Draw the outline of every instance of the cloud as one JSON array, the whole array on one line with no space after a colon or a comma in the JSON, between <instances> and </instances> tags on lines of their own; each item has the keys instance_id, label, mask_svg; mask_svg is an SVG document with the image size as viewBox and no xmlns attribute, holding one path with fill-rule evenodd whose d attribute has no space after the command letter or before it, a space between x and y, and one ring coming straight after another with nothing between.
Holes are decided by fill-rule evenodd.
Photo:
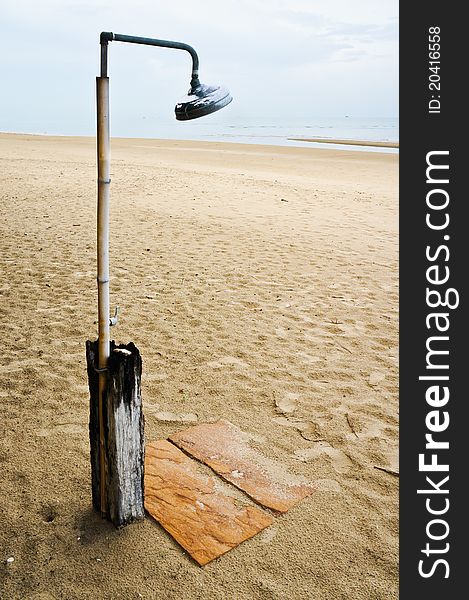
<instances>
[{"instance_id":1,"label":"cloud","mask_svg":"<svg viewBox=\"0 0 469 600\"><path fill-rule=\"evenodd\" d=\"M72 127L71 123L94 123L94 79L99 67L98 33L102 30L185 41L195 46L201 59L201 76L209 82L224 82L232 89L235 99L229 114L248 117L286 114L305 115L353 114L397 115L397 0L222 0L179 0L175 2L155 0L2 0L2 19L0 23L0 60L4 90L0 98L0 129L18 129L25 117L25 106L28 105L28 118L39 125L52 115L65 134ZM115 115L150 114L156 111L172 117L168 108L188 87L190 58L183 52L166 51L112 43L110 49L111 96ZM261 100L268 94L269 102Z\"/></svg>"}]
</instances>

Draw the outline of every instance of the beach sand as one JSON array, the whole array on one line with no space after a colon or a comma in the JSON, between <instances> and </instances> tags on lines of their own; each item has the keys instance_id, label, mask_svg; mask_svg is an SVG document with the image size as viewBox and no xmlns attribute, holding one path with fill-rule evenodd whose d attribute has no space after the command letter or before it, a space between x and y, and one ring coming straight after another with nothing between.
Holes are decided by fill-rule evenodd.
<instances>
[{"instance_id":1,"label":"beach sand","mask_svg":"<svg viewBox=\"0 0 469 600\"><path fill-rule=\"evenodd\" d=\"M111 304L121 306L120 322L112 332L118 342L134 341L143 356L142 382L147 441L161 439L189 425L224 418L253 435L258 449L296 474L314 482L318 491L275 520L270 528L203 568L198 567L160 526L149 519L119 531L91 511L88 430L88 396L84 340L96 338L95 219L96 176L94 139L0 134L0 322L3 340L0 367L0 595L2 600L101 599L174 599L385 600L398 598L398 403L397 399L398 319L398 156L392 154L215 143L126 139L112 140L111 233Z\"/></svg>"}]
</instances>

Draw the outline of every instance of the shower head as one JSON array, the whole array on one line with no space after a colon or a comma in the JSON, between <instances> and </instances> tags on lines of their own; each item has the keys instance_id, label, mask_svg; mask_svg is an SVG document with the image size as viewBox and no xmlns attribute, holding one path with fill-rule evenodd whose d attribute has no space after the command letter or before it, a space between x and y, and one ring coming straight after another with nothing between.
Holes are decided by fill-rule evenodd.
<instances>
[{"instance_id":1,"label":"shower head","mask_svg":"<svg viewBox=\"0 0 469 600\"><path fill-rule=\"evenodd\" d=\"M221 86L211 86L197 82L196 87L191 88L186 96L185 96L176 104L175 111L176 119L180 121L195 119L215 112L223 108L231 102L232 98L229 91L225 88Z\"/></svg>"}]
</instances>

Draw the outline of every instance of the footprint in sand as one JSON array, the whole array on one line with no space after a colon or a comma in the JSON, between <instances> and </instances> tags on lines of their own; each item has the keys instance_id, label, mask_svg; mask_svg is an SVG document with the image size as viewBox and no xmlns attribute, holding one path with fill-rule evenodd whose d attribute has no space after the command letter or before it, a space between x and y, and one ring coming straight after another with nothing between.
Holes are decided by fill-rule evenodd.
<instances>
[{"instance_id":1,"label":"footprint in sand","mask_svg":"<svg viewBox=\"0 0 469 600\"><path fill-rule=\"evenodd\" d=\"M284 414L290 414L294 412L298 405L299 395L295 393L287 393L285 397L282 398L275 401L277 410Z\"/></svg>"},{"instance_id":2,"label":"footprint in sand","mask_svg":"<svg viewBox=\"0 0 469 600\"><path fill-rule=\"evenodd\" d=\"M88 384L75 384L75 390L78 392L87 393L89 392L89 388Z\"/></svg>"},{"instance_id":3,"label":"footprint in sand","mask_svg":"<svg viewBox=\"0 0 469 600\"><path fill-rule=\"evenodd\" d=\"M195 413L177 413L166 411L161 411L159 405L148 401L146 401L143 406L144 414L155 417L158 421L165 422L170 422L193 423L197 422L198 418Z\"/></svg>"},{"instance_id":4,"label":"footprint in sand","mask_svg":"<svg viewBox=\"0 0 469 600\"><path fill-rule=\"evenodd\" d=\"M10 373L29 367L35 367L46 366L45 362L38 358L32 358L30 359L26 359L14 361L11 362L7 365L0 366L0 373Z\"/></svg>"},{"instance_id":5,"label":"footprint in sand","mask_svg":"<svg viewBox=\"0 0 469 600\"><path fill-rule=\"evenodd\" d=\"M76 424L67 423L65 424L59 424L49 428L39 429L36 431L36 435L40 437L47 437L59 434L71 435L84 434L86 433L87 429L85 426Z\"/></svg>"},{"instance_id":6,"label":"footprint in sand","mask_svg":"<svg viewBox=\"0 0 469 600\"><path fill-rule=\"evenodd\" d=\"M303 438L309 441L316 441L320 435L320 428L317 423L297 420L288 418L287 416L280 416L278 417L274 417L272 421L282 426L295 428L300 434Z\"/></svg>"},{"instance_id":7,"label":"footprint in sand","mask_svg":"<svg viewBox=\"0 0 469 600\"><path fill-rule=\"evenodd\" d=\"M352 466L352 461L348 458L346 454L330 445L326 442L318 442L314 448L299 449L294 452L294 457L303 462L308 462L324 456L325 455L329 458L329 462L331 462L333 467L337 472L344 473Z\"/></svg>"},{"instance_id":8,"label":"footprint in sand","mask_svg":"<svg viewBox=\"0 0 469 600\"><path fill-rule=\"evenodd\" d=\"M300 359L306 363L310 364L315 363L321 361L321 357L315 356L310 355L305 352L299 352L295 355Z\"/></svg>"},{"instance_id":9,"label":"footprint in sand","mask_svg":"<svg viewBox=\"0 0 469 600\"><path fill-rule=\"evenodd\" d=\"M387 461L387 465L392 471L399 472L399 453L397 448L391 448L383 453Z\"/></svg>"},{"instance_id":10,"label":"footprint in sand","mask_svg":"<svg viewBox=\"0 0 469 600\"><path fill-rule=\"evenodd\" d=\"M163 381L167 379L168 378L168 374L164 372L160 371L160 372L153 373L149 373L145 375L144 374L144 379L148 382L156 381L157 382Z\"/></svg>"},{"instance_id":11,"label":"footprint in sand","mask_svg":"<svg viewBox=\"0 0 469 600\"><path fill-rule=\"evenodd\" d=\"M282 328L276 328L275 330L275 334L279 337L283 339L286 339L288 336L288 332L286 329Z\"/></svg>"},{"instance_id":12,"label":"footprint in sand","mask_svg":"<svg viewBox=\"0 0 469 600\"><path fill-rule=\"evenodd\" d=\"M376 386L386 378L385 374L380 372L372 372L369 377L368 382L371 386Z\"/></svg>"},{"instance_id":13,"label":"footprint in sand","mask_svg":"<svg viewBox=\"0 0 469 600\"><path fill-rule=\"evenodd\" d=\"M390 425L380 420L370 420L368 425L366 427L364 426L360 429L359 436L362 439L379 439L384 441L387 437L384 431Z\"/></svg>"},{"instance_id":14,"label":"footprint in sand","mask_svg":"<svg viewBox=\"0 0 469 600\"><path fill-rule=\"evenodd\" d=\"M153 413L156 418L160 421L165 422L174 422L193 423L197 422L198 418L196 414L192 413L178 413L180 414L170 412L166 412L162 411L164 412L159 412Z\"/></svg>"},{"instance_id":15,"label":"footprint in sand","mask_svg":"<svg viewBox=\"0 0 469 600\"><path fill-rule=\"evenodd\" d=\"M240 301L239 304L240 304L246 308L259 308L259 303L251 301Z\"/></svg>"},{"instance_id":16,"label":"footprint in sand","mask_svg":"<svg viewBox=\"0 0 469 600\"><path fill-rule=\"evenodd\" d=\"M211 361L207 363L207 366L215 369L222 368L226 366L230 366L243 368L247 368L248 364L241 360L235 357L230 356L226 356L221 358L217 361Z\"/></svg>"},{"instance_id":17,"label":"footprint in sand","mask_svg":"<svg viewBox=\"0 0 469 600\"><path fill-rule=\"evenodd\" d=\"M313 482L313 485L316 490L321 491L337 493L341 493L342 489L340 485L336 480L330 479L318 479Z\"/></svg>"},{"instance_id":18,"label":"footprint in sand","mask_svg":"<svg viewBox=\"0 0 469 600\"><path fill-rule=\"evenodd\" d=\"M37 592L27 596L25 600L56 600L56 597L51 594L47 592Z\"/></svg>"}]
</instances>

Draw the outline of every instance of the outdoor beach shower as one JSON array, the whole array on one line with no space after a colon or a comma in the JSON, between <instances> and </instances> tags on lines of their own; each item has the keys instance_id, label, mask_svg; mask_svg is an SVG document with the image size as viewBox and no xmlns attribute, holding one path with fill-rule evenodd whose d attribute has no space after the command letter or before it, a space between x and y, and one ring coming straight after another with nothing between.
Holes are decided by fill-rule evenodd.
<instances>
[{"instance_id":1,"label":"outdoor beach shower","mask_svg":"<svg viewBox=\"0 0 469 600\"><path fill-rule=\"evenodd\" d=\"M95 506L99 505L102 516L109 512L108 507L114 503L107 496L105 480L111 482L128 477L134 477L135 469L124 460L122 467L114 468L110 463L114 458L115 444L105 458L105 445L108 441L110 411L109 402L111 382L116 387L111 371L115 361L110 361L111 353L110 326L117 324L117 308L114 316L110 318L109 281L109 216L110 178L109 80L108 75L108 43L114 41L184 50L190 54L192 59L192 69L189 92L175 107L175 118L180 121L194 119L216 112L231 102L232 98L228 90L219 86L211 86L200 83L198 75L199 61L197 53L190 45L179 42L102 32L100 36L101 54L101 72L97 80L97 142L98 176L97 241L98 322L97 365L93 364L93 371L98 374L96 417L99 422L99 434L96 430L96 444L93 445L93 436L90 429L90 437L92 441L92 456L96 449L100 459L93 463L93 482L99 481L99 491L96 495ZM114 511L118 516L113 520L119 524L134 520L137 514L143 512L143 504L140 497L136 511L134 509L135 502L131 499L129 507L124 507L123 490L126 486L124 481L116 490L119 507ZM134 432L137 440L133 445L128 445L128 455L122 452L116 454L129 457L128 463L135 458L135 468L139 468L141 459L134 451L142 440L137 428ZM138 483L133 480L129 486L136 485L136 496L140 494ZM131 355L131 351L120 348L119 353ZM138 379L140 366L136 365L135 369ZM139 389L140 383L136 382L133 389ZM94 384L90 383L90 390L94 390ZM131 432L126 432L127 440Z\"/></svg>"},{"instance_id":2,"label":"outdoor beach shower","mask_svg":"<svg viewBox=\"0 0 469 600\"><path fill-rule=\"evenodd\" d=\"M114 41L185 50L192 56L192 73L189 93L176 104L175 113L177 120L190 120L204 116L220 110L231 102L232 98L228 90L221 86L211 86L201 83L198 76L199 64L198 56L194 48L187 44L179 42L117 34L109 32L102 32L100 37L101 49L101 77L107 77L107 46L109 41Z\"/></svg>"}]
</instances>

